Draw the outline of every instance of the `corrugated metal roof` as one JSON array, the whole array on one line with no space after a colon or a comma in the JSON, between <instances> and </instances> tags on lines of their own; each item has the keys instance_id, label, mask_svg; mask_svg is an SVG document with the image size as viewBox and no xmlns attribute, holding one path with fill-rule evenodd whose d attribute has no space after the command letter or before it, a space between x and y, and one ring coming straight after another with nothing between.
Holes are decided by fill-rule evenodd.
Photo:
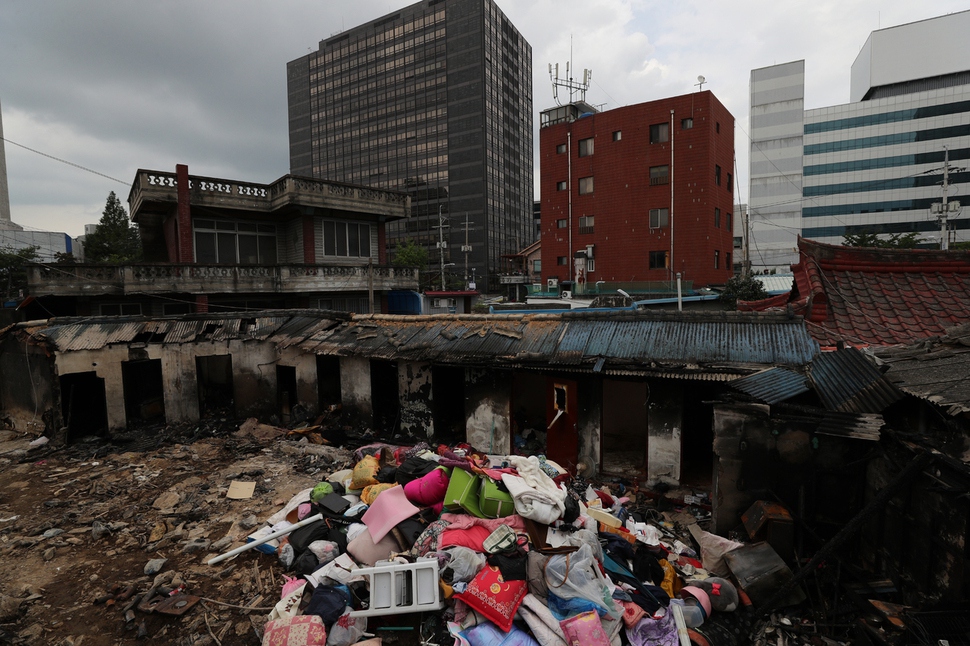
<instances>
[{"instance_id":1,"label":"corrugated metal roof","mask_svg":"<svg viewBox=\"0 0 970 646\"><path fill-rule=\"evenodd\" d=\"M59 351L73 351L97 349L116 343L129 343L144 329L144 322L135 322L125 321L115 324L100 322L85 324L77 324L58 327L46 328L38 333L48 339Z\"/></svg>"},{"instance_id":2,"label":"corrugated metal roof","mask_svg":"<svg viewBox=\"0 0 970 646\"><path fill-rule=\"evenodd\" d=\"M886 424L881 414L863 414L841 413L828 411L816 431L818 434L872 441L879 441L882 427Z\"/></svg>"},{"instance_id":3,"label":"corrugated metal roof","mask_svg":"<svg viewBox=\"0 0 970 646\"><path fill-rule=\"evenodd\" d=\"M746 393L765 403L774 404L786 400L810 390L808 378L804 375L782 368L775 367L730 382L731 387Z\"/></svg>"},{"instance_id":4,"label":"corrugated metal roof","mask_svg":"<svg viewBox=\"0 0 970 646\"><path fill-rule=\"evenodd\" d=\"M862 352L854 348L849 347L832 352L821 353L814 359L809 367L809 375L813 385L823 404L827 409L835 411L861 413L878 413L894 402L902 398L902 393L888 381L874 364L868 360Z\"/></svg>"}]
</instances>

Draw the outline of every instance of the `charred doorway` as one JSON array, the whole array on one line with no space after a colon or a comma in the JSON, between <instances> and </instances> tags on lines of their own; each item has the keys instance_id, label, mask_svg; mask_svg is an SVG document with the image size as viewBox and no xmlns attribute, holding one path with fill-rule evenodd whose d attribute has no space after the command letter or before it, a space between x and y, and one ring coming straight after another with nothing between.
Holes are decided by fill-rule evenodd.
<instances>
[{"instance_id":1,"label":"charred doorway","mask_svg":"<svg viewBox=\"0 0 970 646\"><path fill-rule=\"evenodd\" d=\"M63 419L67 430L67 442L71 443L86 436L95 435L103 436L107 434L108 427L106 399L104 380L93 372L76 373L60 376L60 383Z\"/></svg>"},{"instance_id":2,"label":"charred doorway","mask_svg":"<svg viewBox=\"0 0 970 646\"><path fill-rule=\"evenodd\" d=\"M449 444L466 441L465 395L465 372L463 367L443 366L432 366L432 401L435 438L437 442Z\"/></svg>"},{"instance_id":3,"label":"charred doorway","mask_svg":"<svg viewBox=\"0 0 970 646\"><path fill-rule=\"evenodd\" d=\"M370 365L371 390L374 430L379 437L386 439L392 438L399 433L400 423L400 409L398 367L396 362L380 360L371 360Z\"/></svg>"},{"instance_id":4,"label":"charred doorway","mask_svg":"<svg viewBox=\"0 0 970 646\"><path fill-rule=\"evenodd\" d=\"M511 401L512 421L512 439L513 453L525 455L546 454L547 441L546 398L546 377L542 374L526 372L515 372L513 377Z\"/></svg>"},{"instance_id":5,"label":"charred doorway","mask_svg":"<svg viewBox=\"0 0 970 646\"><path fill-rule=\"evenodd\" d=\"M294 409L298 403L296 369L294 366L286 366L276 365L278 410L281 420L284 425L288 425L294 421Z\"/></svg>"},{"instance_id":6,"label":"charred doorway","mask_svg":"<svg viewBox=\"0 0 970 646\"><path fill-rule=\"evenodd\" d=\"M161 360L157 359L151 360L142 360L122 361L122 372L125 408L128 428L136 428L147 423L165 420L164 395Z\"/></svg>"},{"instance_id":7,"label":"charred doorway","mask_svg":"<svg viewBox=\"0 0 970 646\"><path fill-rule=\"evenodd\" d=\"M234 417L234 395L232 373L232 360L230 355L213 355L196 357L200 417L204 418L224 415Z\"/></svg>"},{"instance_id":8,"label":"charred doorway","mask_svg":"<svg viewBox=\"0 0 970 646\"><path fill-rule=\"evenodd\" d=\"M318 355L316 359L318 391L318 403L320 411L333 410L341 404L341 387L339 358L334 356Z\"/></svg>"},{"instance_id":9,"label":"charred doorway","mask_svg":"<svg viewBox=\"0 0 970 646\"><path fill-rule=\"evenodd\" d=\"M578 414L577 381L547 377L546 386L547 450L547 457L569 471L574 471L579 459Z\"/></svg>"},{"instance_id":10,"label":"charred doorway","mask_svg":"<svg viewBox=\"0 0 970 646\"><path fill-rule=\"evenodd\" d=\"M712 487L714 464L714 454L713 405L704 403L716 399L719 392L719 386L709 382L683 381L685 396L683 412L681 479L682 484L708 488Z\"/></svg>"},{"instance_id":11,"label":"charred doorway","mask_svg":"<svg viewBox=\"0 0 970 646\"><path fill-rule=\"evenodd\" d=\"M600 468L603 472L628 478L641 477L646 476L648 439L648 407L649 389L646 382L606 379L603 383L603 395L601 445L601 463Z\"/></svg>"}]
</instances>

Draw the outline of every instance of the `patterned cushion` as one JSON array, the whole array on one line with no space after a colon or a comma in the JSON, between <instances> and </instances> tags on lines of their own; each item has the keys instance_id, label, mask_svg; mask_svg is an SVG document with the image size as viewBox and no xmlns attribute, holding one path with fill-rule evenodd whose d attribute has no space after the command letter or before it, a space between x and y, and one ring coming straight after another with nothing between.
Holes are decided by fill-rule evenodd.
<instances>
[{"instance_id":1,"label":"patterned cushion","mask_svg":"<svg viewBox=\"0 0 970 646\"><path fill-rule=\"evenodd\" d=\"M506 581L502 576L498 567L486 565L471 582L463 593L454 595L493 622L505 632L509 632L516 612L528 590L528 585L526 581Z\"/></svg>"},{"instance_id":2,"label":"patterned cushion","mask_svg":"<svg viewBox=\"0 0 970 646\"><path fill-rule=\"evenodd\" d=\"M325 627L321 618L316 615L299 615L270 621L266 624L262 642L262 646L325 646L327 637Z\"/></svg>"}]
</instances>

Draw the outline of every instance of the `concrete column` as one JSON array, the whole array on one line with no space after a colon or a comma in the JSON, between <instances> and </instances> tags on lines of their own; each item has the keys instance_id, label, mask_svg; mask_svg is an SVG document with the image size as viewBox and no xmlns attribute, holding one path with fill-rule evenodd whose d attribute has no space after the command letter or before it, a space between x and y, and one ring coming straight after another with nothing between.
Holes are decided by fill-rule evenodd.
<instances>
[{"instance_id":1,"label":"concrete column","mask_svg":"<svg viewBox=\"0 0 970 646\"><path fill-rule=\"evenodd\" d=\"M467 369L465 373L466 441L479 450L493 454L506 454L511 451L510 440L510 407L512 376L511 371L497 370Z\"/></svg>"},{"instance_id":2,"label":"concrete column","mask_svg":"<svg viewBox=\"0 0 970 646\"><path fill-rule=\"evenodd\" d=\"M344 414L352 421L359 421L368 425L373 425L373 414L371 385L370 362L366 357L339 357L341 398Z\"/></svg>"}]
</instances>

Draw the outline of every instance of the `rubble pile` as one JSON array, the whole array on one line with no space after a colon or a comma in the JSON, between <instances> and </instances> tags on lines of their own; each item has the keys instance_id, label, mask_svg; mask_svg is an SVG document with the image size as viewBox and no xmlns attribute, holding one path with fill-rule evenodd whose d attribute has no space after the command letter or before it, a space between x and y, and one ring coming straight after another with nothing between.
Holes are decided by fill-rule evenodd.
<instances>
[{"instance_id":1,"label":"rubble pile","mask_svg":"<svg viewBox=\"0 0 970 646\"><path fill-rule=\"evenodd\" d=\"M858 604L843 592L842 563L833 557L812 565L812 585L800 585L801 566L779 556L790 552L791 518L781 506L761 501L744 515L744 526L727 538L710 533L711 501L707 491L625 481L584 479L540 455L485 455L471 446L401 446L372 442L351 450L331 445L350 431L325 422L288 429L249 420L146 433L118 447L101 442L53 449L7 433L0 439L0 559L0 644L164 643L201 645L274 644L489 646L652 645L907 643L906 607L871 600L880 590L854 582Z\"/></svg>"}]
</instances>

